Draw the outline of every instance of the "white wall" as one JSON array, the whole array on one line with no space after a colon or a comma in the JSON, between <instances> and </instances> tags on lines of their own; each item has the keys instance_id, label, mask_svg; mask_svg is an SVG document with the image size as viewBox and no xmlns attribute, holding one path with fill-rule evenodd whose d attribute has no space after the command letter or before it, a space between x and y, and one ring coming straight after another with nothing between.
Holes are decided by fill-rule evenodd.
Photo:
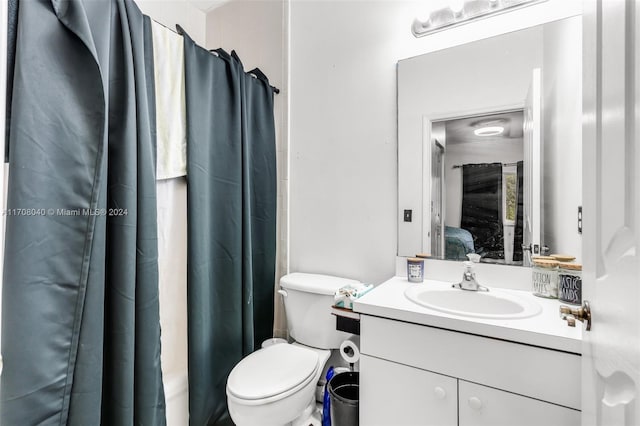
<instances>
[{"instance_id":1,"label":"white wall","mask_svg":"<svg viewBox=\"0 0 640 426\"><path fill-rule=\"evenodd\" d=\"M324 273L378 283L393 275L396 246L395 223L396 190L395 65L398 58L396 33L409 30L410 21L404 28L396 26L395 18L402 7L393 2L291 1L290 66L290 266L292 271Z\"/></svg>"},{"instance_id":2,"label":"white wall","mask_svg":"<svg viewBox=\"0 0 640 426\"><path fill-rule=\"evenodd\" d=\"M174 30L176 24L181 25L197 44L204 45L206 39L205 34L205 28L206 14L189 2L185 0L136 0L136 4L138 5L142 12L158 22Z\"/></svg>"},{"instance_id":3,"label":"white wall","mask_svg":"<svg viewBox=\"0 0 640 426\"><path fill-rule=\"evenodd\" d=\"M273 86L283 90L286 77L285 50L285 43L284 34L287 5L284 0L237 0L223 5L208 12L206 23L206 46L210 49L221 47L228 51L235 50L238 54L246 71L258 67L265 73ZM276 96L277 101L286 96Z\"/></svg>"},{"instance_id":4,"label":"white wall","mask_svg":"<svg viewBox=\"0 0 640 426\"><path fill-rule=\"evenodd\" d=\"M577 210L582 202L582 68L577 65L582 63L582 30L581 19L575 18L568 23L561 25L554 24L545 26L544 35L545 46L542 77L543 94L544 152L545 173L544 178L544 241L554 253L566 253L574 255L580 260L582 239L577 229Z\"/></svg>"},{"instance_id":5,"label":"white wall","mask_svg":"<svg viewBox=\"0 0 640 426\"><path fill-rule=\"evenodd\" d=\"M245 71L249 71L256 67L260 68L270 80L270 84L280 89L280 93L274 96L274 108L276 135L278 186L277 191L277 207L278 211L277 226L277 252L276 279L274 286L278 285L280 277L288 272L288 239L287 234L288 212L288 177L287 108L288 104L287 53L287 36L288 0L250 1L240 1L236 0L214 9L207 14L206 31L206 45L209 49L221 47L228 51L235 50L244 64ZM281 296L275 292L275 315L274 334L279 337L287 336L286 325Z\"/></svg>"}]
</instances>

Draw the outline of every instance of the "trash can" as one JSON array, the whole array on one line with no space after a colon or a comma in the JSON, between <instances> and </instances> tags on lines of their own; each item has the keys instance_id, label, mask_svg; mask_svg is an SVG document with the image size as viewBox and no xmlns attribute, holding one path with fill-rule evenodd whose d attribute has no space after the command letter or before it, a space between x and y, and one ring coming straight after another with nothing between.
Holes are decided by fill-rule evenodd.
<instances>
[{"instance_id":1,"label":"trash can","mask_svg":"<svg viewBox=\"0 0 640 426\"><path fill-rule=\"evenodd\" d=\"M330 396L330 410L331 426L358 426L359 422L359 372L343 372L332 377L328 384L328 388Z\"/></svg>"}]
</instances>

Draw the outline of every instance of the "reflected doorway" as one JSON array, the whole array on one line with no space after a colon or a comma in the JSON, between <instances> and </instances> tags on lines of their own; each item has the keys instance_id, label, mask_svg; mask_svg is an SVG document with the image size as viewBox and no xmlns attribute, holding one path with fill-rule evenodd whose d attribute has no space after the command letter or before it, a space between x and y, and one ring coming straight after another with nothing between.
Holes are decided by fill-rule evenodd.
<instances>
[{"instance_id":1,"label":"reflected doorway","mask_svg":"<svg viewBox=\"0 0 640 426\"><path fill-rule=\"evenodd\" d=\"M431 122L431 220L430 235L432 256L452 260L466 260L469 253L480 254L482 262L514 264L522 264L524 180L524 158L523 109L517 109L435 121Z\"/></svg>"}]
</instances>

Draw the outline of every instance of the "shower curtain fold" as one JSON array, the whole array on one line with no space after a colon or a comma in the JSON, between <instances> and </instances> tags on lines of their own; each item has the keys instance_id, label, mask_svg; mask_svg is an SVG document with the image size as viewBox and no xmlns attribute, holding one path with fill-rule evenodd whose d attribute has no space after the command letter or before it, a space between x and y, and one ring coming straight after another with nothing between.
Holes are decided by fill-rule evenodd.
<instances>
[{"instance_id":1,"label":"shower curtain fold","mask_svg":"<svg viewBox=\"0 0 640 426\"><path fill-rule=\"evenodd\" d=\"M242 141L240 87L240 73L235 63L213 55L195 44L184 31L185 79L187 114L187 195L188 268L187 272L189 400L190 425L198 426L211 424L224 415L226 377L237 359L252 349L247 343L243 326L245 303L241 286L243 276L242 263L242 197Z\"/></svg>"},{"instance_id":2,"label":"shower curtain fold","mask_svg":"<svg viewBox=\"0 0 640 426\"><path fill-rule=\"evenodd\" d=\"M524 224L523 220L524 202L524 184L523 161L517 161L517 195L518 199L517 208L517 212L514 236L514 253L513 260L519 262L523 261L523 253L522 249Z\"/></svg>"},{"instance_id":3,"label":"shower curtain fold","mask_svg":"<svg viewBox=\"0 0 640 426\"><path fill-rule=\"evenodd\" d=\"M260 347L261 342L273 336L274 302L273 304L276 255L276 222L277 184L274 111L273 89L265 75L261 73L261 78L257 79L247 74L244 75L245 82L244 99L246 117L246 145L245 156L247 160L246 167L248 171L244 184L247 191L245 202L251 209L245 209L246 219L251 230L251 252L249 258L252 266L254 347Z\"/></svg>"},{"instance_id":4,"label":"shower curtain fold","mask_svg":"<svg viewBox=\"0 0 640 426\"><path fill-rule=\"evenodd\" d=\"M18 7L18 0L7 0L7 51L6 74L6 87L5 120L5 143L4 162L8 162L8 153L9 147L8 143L9 137L11 111L12 97L12 86L15 64L15 53L17 33Z\"/></svg>"},{"instance_id":5,"label":"shower curtain fold","mask_svg":"<svg viewBox=\"0 0 640 426\"><path fill-rule=\"evenodd\" d=\"M164 398L160 365L160 337L158 304L155 181L154 105L151 93L153 71L149 69L149 23L132 1L33 0L20 3L10 134L8 208L35 214L7 216L3 290L2 331L4 370L0 380L0 424L115 425L164 424Z\"/></svg>"},{"instance_id":6,"label":"shower curtain fold","mask_svg":"<svg viewBox=\"0 0 640 426\"><path fill-rule=\"evenodd\" d=\"M267 82L248 76L235 52L230 55L219 49L215 55L197 45L180 27L184 37L187 116L188 248L188 273L189 397L190 425L197 426L215 424L226 419L226 380L230 371L239 360L259 346L260 342L272 335L275 268L276 184L275 157L275 129L273 121L273 91Z\"/></svg>"}]
</instances>

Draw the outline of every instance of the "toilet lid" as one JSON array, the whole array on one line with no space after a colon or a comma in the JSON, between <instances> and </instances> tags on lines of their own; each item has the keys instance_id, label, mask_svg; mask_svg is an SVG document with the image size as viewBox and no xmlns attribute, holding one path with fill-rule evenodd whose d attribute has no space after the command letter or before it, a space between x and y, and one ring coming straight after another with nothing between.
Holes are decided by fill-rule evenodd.
<instances>
[{"instance_id":1,"label":"toilet lid","mask_svg":"<svg viewBox=\"0 0 640 426\"><path fill-rule=\"evenodd\" d=\"M234 367L229 376L227 384L228 391L239 398L250 400L266 398L283 393L297 386L306 381L318 370L318 356L314 351L290 344L277 344L257 351L244 358Z\"/></svg>"}]
</instances>

